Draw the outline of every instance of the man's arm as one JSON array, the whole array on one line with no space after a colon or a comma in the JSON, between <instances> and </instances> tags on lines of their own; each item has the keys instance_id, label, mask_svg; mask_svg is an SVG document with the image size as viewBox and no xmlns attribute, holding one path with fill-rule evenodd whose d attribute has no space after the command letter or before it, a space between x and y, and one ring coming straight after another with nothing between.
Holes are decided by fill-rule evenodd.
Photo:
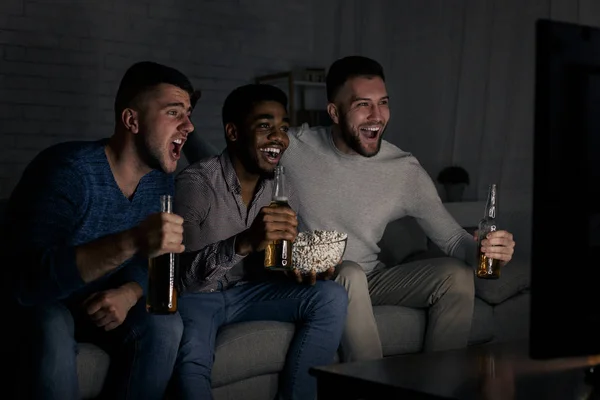
<instances>
[{"instance_id":1,"label":"man's arm","mask_svg":"<svg viewBox=\"0 0 600 400\"><path fill-rule=\"evenodd\" d=\"M174 240L172 236L161 233L163 219L176 223L182 219L177 216L171 217L158 214L138 228L100 238L91 242L76 246L67 242L76 230L84 212L86 197L84 182L85 177L80 175L78 170L67 164L49 166L45 163L33 163L25 172L21 181L14 191L8 204L4 240L5 252L10 260L14 296L21 304L32 305L55 299L63 299L86 284L117 268L138 250L156 249L158 244L168 243L173 251L182 251L182 246L169 242Z\"/></svg>"},{"instance_id":2,"label":"man's arm","mask_svg":"<svg viewBox=\"0 0 600 400\"><path fill-rule=\"evenodd\" d=\"M409 198L409 214L415 218L426 234L442 251L450 256L460 259L472 266L476 266L476 255L477 245L473 237L460 226L443 205L433 182L428 174L416 161L408 179L414 189L408 192L413 196Z\"/></svg>"}]
</instances>

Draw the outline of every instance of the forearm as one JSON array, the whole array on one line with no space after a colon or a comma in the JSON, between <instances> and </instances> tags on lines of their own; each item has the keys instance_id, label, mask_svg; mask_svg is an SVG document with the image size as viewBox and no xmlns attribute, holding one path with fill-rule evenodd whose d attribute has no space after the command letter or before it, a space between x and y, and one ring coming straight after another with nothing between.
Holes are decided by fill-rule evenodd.
<instances>
[{"instance_id":1,"label":"forearm","mask_svg":"<svg viewBox=\"0 0 600 400\"><path fill-rule=\"evenodd\" d=\"M235 236L228 239L211 244L197 251L189 252L181 254L180 263L183 272L180 277L182 288L186 291L196 291L208 284L220 280L234 266L243 260L244 256L235 253Z\"/></svg>"},{"instance_id":2,"label":"forearm","mask_svg":"<svg viewBox=\"0 0 600 400\"><path fill-rule=\"evenodd\" d=\"M138 249L136 241L135 228L123 232L103 237L83 245L78 246L75 250L75 257L77 268L82 280L86 283L91 282L103 276L107 273L117 268L127 260L134 256Z\"/></svg>"},{"instance_id":3,"label":"forearm","mask_svg":"<svg viewBox=\"0 0 600 400\"><path fill-rule=\"evenodd\" d=\"M132 306L136 304L139 299L143 296L143 288L136 282L128 282L119 287L126 293L127 293L132 305Z\"/></svg>"}]
</instances>

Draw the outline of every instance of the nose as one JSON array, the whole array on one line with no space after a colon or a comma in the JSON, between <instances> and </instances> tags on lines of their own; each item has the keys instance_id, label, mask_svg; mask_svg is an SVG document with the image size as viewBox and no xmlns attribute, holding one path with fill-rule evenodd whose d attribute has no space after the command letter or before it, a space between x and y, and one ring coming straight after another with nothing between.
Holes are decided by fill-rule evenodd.
<instances>
[{"instance_id":1,"label":"nose","mask_svg":"<svg viewBox=\"0 0 600 400\"><path fill-rule=\"evenodd\" d=\"M370 119L376 120L378 121L382 119L382 114L379 105L374 105L371 107Z\"/></svg>"},{"instance_id":2,"label":"nose","mask_svg":"<svg viewBox=\"0 0 600 400\"><path fill-rule=\"evenodd\" d=\"M186 115L185 118L180 127L180 131L184 133L186 136L194 130L194 126L190 118L190 116Z\"/></svg>"},{"instance_id":3,"label":"nose","mask_svg":"<svg viewBox=\"0 0 600 400\"><path fill-rule=\"evenodd\" d=\"M270 141L271 140L276 140L282 143L287 143L288 139L287 133L286 133L280 129L274 129L269 136Z\"/></svg>"}]
</instances>

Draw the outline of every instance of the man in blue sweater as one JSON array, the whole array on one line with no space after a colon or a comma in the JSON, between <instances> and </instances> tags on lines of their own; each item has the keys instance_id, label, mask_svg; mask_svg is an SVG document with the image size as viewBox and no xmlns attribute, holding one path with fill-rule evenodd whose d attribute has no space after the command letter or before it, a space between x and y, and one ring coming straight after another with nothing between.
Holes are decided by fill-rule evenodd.
<instances>
[{"instance_id":1,"label":"man in blue sweater","mask_svg":"<svg viewBox=\"0 0 600 400\"><path fill-rule=\"evenodd\" d=\"M53 146L43 151L29 164L8 202L3 253L11 269L10 291L22 321L20 332L26 361L26 383L21 388L20 398L71 400L80 397L76 362L78 341L95 343L109 353L111 362L101 397L112 399L163 399L174 363L183 328L179 315L153 315L146 312L144 295L147 278L147 259L169 252L183 252L183 219L177 215L160 212L160 195L174 193L173 176L184 142L193 128L189 115L197 97L188 79L176 69L150 62L141 62L130 67L122 79L115 101L115 131L110 138L94 141L67 142Z\"/></svg>"}]
</instances>

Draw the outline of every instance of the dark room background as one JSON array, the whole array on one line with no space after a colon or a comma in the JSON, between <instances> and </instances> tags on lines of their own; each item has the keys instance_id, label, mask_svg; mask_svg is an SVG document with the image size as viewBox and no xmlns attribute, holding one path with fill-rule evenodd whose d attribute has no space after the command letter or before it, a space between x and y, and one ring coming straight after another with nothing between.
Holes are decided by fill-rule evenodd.
<instances>
[{"instance_id":1,"label":"dark room background","mask_svg":"<svg viewBox=\"0 0 600 400\"><path fill-rule=\"evenodd\" d=\"M596 26L600 24L600 1L594 0L296 0L0 0L0 198L8 197L27 163L45 147L65 140L94 139L112 135L113 101L118 83L127 66L139 60L155 60L181 69L204 94L193 114L196 138L219 151L225 145L220 124L220 107L227 93L237 86L252 81L256 76L307 67L326 68L334 59L354 53L376 58L385 67L393 115L385 139L416 155L433 179L444 166L459 164L468 171L472 180L465 193L465 200L483 200L488 183L499 183L502 222L517 235L517 256L528 258L531 206L534 57L534 21L541 17ZM319 106L325 106L325 92L315 94Z\"/></svg>"}]
</instances>

